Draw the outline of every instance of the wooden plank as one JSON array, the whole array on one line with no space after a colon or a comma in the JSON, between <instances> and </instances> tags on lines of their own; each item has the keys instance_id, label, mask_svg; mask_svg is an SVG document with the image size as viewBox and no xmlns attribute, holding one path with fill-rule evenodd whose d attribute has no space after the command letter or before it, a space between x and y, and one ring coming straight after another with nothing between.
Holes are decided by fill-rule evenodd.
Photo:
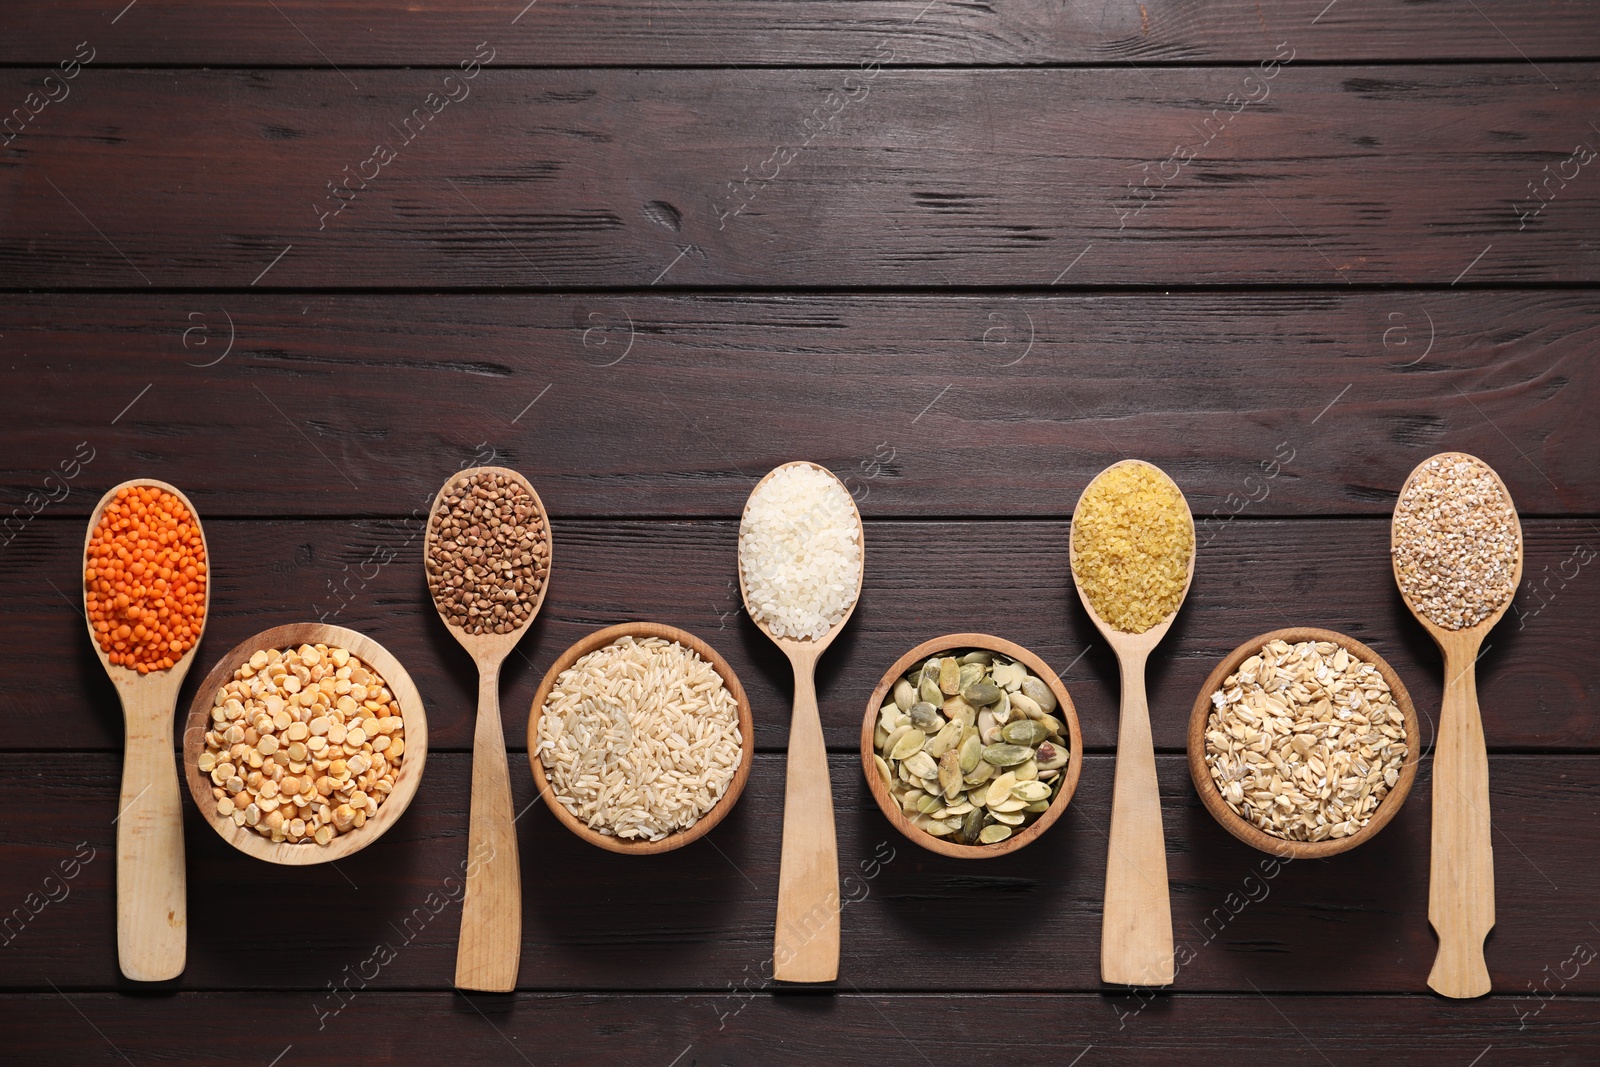
<instances>
[{"instance_id":1,"label":"wooden plank","mask_svg":"<svg viewBox=\"0 0 1600 1067\"><path fill-rule=\"evenodd\" d=\"M357 89L336 71L82 69L65 100L38 108L0 168L0 287L574 287L871 285L875 286L1293 284L1313 285L1592 282L1600 278L1600 183L1578 179L1594 158L1594 132L1578 116L1600 107L1600 69L1591 63L1550 64L1559 92L1532 66L1327 67L1273 63L1270 78L1257 68L740 71L481 70L468 82L431 70L363 70ZM0 75L0 99L26 100L45 72L15 69Z\"/></svg>"},{"instance_id":2,"label":"wooden plank","mask_svg":"<svg viewBox=\"0 0 1600 1067\"><path fill-rule=\"evenodd\" d=\"M1119 1025L1134 998L1085 995L950 996L842 994L827 998L758 994L745 1000L703 995L532 994L467 1000L451 993L368 993L319 1031L311 995L195 994L143 999L96 993L64 996L47 992L0 998L0 1008L12 1019L16 1054L29 1064L74 1066L121 1051L132 1062L205 1062L239 1043L240 1024L251 1026L251 1052L263 1062L283 1050L285 1063L339 1067L362 1060L504 1065L519 1051L532 1063L545 1063L552 1054L573 1067L630 1063L693 1067L715 1064L826 1064L849 1067L912 1063L999 1063L1035 1048L1049 1049L1050 1062L1135 1062L1152 1067L1187 1067L1203 1058L1226 1059L1247 1047L1255 1062L1381 1062L1397 1065L1460 1063L1491 1049L1495 1064L1585 1067L1591 1062L1600 1002L1585 998L1560 997L1520 1031L1513 1024L1529 1002L1506 997L1452 1003L1424 997L1337 997L1265 1002L1260 997L1162 996L1131 1023ZM731 1019L731 1005L748 1004Z\"/></svg>"},{"instance_id":3,"label":"wooden plank","mask_svg":"<svg viewBox=\"0 0 1600 1067\"><path fill-rule=\"evenodd\" d=\"M1285 38L1319 60L1535 59L1594 55L1599 25L1592 7L1576 0L1555 4L1519 0L1494 4L1492 18L1465 2L1412 6L1397 1L1328 7L1326 0L1295 0L1265 8L1239 0L1194 7L1172 0L1096 7L1035 2L978 7L909 0L787 0L783 3L688 0L663 7L625 0L596 3L549 0L527 5L486 0L411 3L403 9L362 0L319 3L314 0L241 0L204 6L142 5L114 18L88 0L73 0L48 6L9 6L0 16L0 63L54 63L87 37L104 63L140 64L363 66L448 64L487 38L510 63L537 65L849 65L887 43L899 63L958 64L1249 62Z\"/></svg>"},{"instance_id":4,"label":"wooden plank","mask_svg":"<svg viewBox=\"0 0 1600 1067\"><path fill-rule=\"evenodd\" d=\"M835 750L855 750L865 701L889 665L914 644L943 634L976 630L1018 641L1053 665L1074 696L1089 748L1110 752L1116 740L1117 666L1070 588L1066 521L968 523L868 522L864 597L850 625L820 664L819 683L825 738ZM1192 702L1210 669L1239 643L1285 625L1319 625L1354 635L1387 657L1412 692L1430 740L1440 701L1442 670L1436 649L1400 603L1387 562L1387 522L1240 521L1201 550L1192 592L1173 630L1152 657L1149 684L1155 744L1166 751L1182 751ZM393 522L217 521L207 522L214 578L213 615L179 706L186 710L199 680L223 652L273 624L326 618L374 637L406 665L427 702L432 743L438 749L470 749L477 689L471 663L442 629L421 581L420 536ZM543 612L505 667L501 691L505 732L512 749L523 748L528 707L541 676L564 649L598 628L637 617L679 626L709 641L727 658L751 697L760 748L780 751L786 743L792 682L786 662L741 611L735 569L737 529L733 522L556 522L554 575ZM1595 751L1600 745L1594 680L1600 673L1589 605L1595 532L1587 520L1539 520L1526 523L1527 578L1511 613L1489 637L1477 678L1488 743L1493 750ZM82 535L78 522L41 519L0 556L10 607L0 618L0 640L30 653L3 669L0 701L7 724L0 749L121 749L121 720L113 692L89 649L71 595Z\"/></svg>"},{"instance_id":5,"label":"wooden plank","mask_svg":"<svg viewBox=\"0 0 1600 1067\"><path fill-rule=\"evenodd\" d=\"M1483 456L1505 477L1523 514L1600 514L1600 425L1591 416L1600 387L1591 351L1600 335L1600 295L1588 291L1375 293L1342 292L1068 296L734 295L701 296L13 295L0 302L0 353L35 371L24 387L0 391L0 419L8 428L7 470L0 474L0 516L19 517L62 492L58 475L78 455L94 458L47 514L85 515L103 487L153 472L183 487L204 516L404 515L426 508L447 473L491 454L526 472L555 516L737 516L755 479L776 464L804 455L846 477L866 516L1067 516L1080 489L1101 468L1134 454L1171 471L1199 515L1387 515L1409 469L1432 452L1460 448Z\"/></svg>"},{"instance_id":6,"label":"wooden plank","mask_svg":"<svg viewBox=\"0 0 1600 1067\"><path fill-rule=\"evenodd\" d=\"M380 842L331 868L266 866L229 848L186 803L191 932L183 989L321 989L364 971L371 988L450 989L459 919L459 866L465 861L470 762L464 753L433 753L413 806ZM1181 992L1421 992L1437 946L1426 917L1430 793L1426 771L1397 818L1369 843L1335 859L1282 864L1226 835L1197 800L1182 756L1158 756ZM868 795L857 757L837 753L831 761L839 838L843 933L839 989L1017 992L1016 959L991 952L993 928L952 917L1020 913L1052 949L1029 958L1028 991L1098 991L1099 916L1113 766L1111 756L1087 756L1078 794L1060 821L1028 849L990 861L955 860L924 851L896 833ZM603 852L581 841L536 806L518 822L524 907L521 989L719 990L770 971L783 785L783 759L761 754L738 807L699 844L648 859ZM9 989L110 989L118 987L111 937L116 757L87 752L42 765L38 754L0 755L0 804L28 815L0 826L0 900L39 911L14 928L0 982ZM1600 761L1594 756L1493 756L1491 765L1499 917L1486 953L1496 991L1523 995L1597 934L1590 925L1600 874L1578 842L1596 838ZM287 899L316 903L315 929L269 921ZM519 811L537 798L524 755L512 756L512 790ZM1600 993L1600 969L1567 967L1565 993ZM60 881L59 862L90 849L70 884ZM55 870L54 904L26 903Z\"/></svg>"}]
</instances>

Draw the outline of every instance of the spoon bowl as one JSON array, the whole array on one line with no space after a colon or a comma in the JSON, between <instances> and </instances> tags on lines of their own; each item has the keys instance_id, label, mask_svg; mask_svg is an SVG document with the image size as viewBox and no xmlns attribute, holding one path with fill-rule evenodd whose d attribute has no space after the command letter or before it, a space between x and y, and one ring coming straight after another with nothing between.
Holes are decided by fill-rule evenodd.
<instances>
[{"instance_id":1,"label":"spoon bowl","mask_svg":"<svg viewBox=\"0 0 1600 1067\"><path fill-rule=\"evenodd\" d=\"M186 954L186 884L181 804L174 744L174 724L178 694L183 680L194 661L210 613L211 555L197 511L180 489L156 479L143 478L126 481L107 491L90 514L78 580L91 646L118 693L125 719L125 752L117 824L117 925L119 965L124 976L137 981L162 981L177 977L184 969ZM205 600L195 641L169 668L141 674L135 669L112 663L100 646L88 614L85 576L93 535L106 509L122 490L148 486L172 495L187 511L205 552Z\"/></svg>"},{"instance_id":2,"label":"spoon bowl","mask_svg":"<svg viewBox=\"0 0 1600 1067\"><path fill-rule=\"evenodd\" d=\"M796 682L786 765L786 784L773 976L780 981L825 982L837 979L839 952L839 882L831 787L813 675L819 658L848 623L858 604L864 578L865 546L862 518L847 490L827 468L804 460L774 467L752 490L751 500L775 474L792 466L806 466L827 474L845 493L855 518L860 556L854 593L841 618L821 636L812 640L777 636L751 610L746 580L742 521L738 566L741 597L753 622L789 658Z\"/></svg>"},{"instance_id":3,"label":"spoon bowl","mask_svg":"<svg viewBox=\"0 0 1600 1067\"><path fill-rule=\"evenodd\" d=\"M1104 983L1153 986L1170 985L1175 975L1173 938L1164 839L1152 735L1145 685L1145 666L1148 655L1168 632L1192 585L1197 552L1192 514L1180 488L1159 468L1140 460L1125 460L1111 465L1090 481L1075 504L1068 558L1077 559L1078 514L1089 491L1111 472L1134 465L1156 472L1176 491L1188 518L1190 548L1185 580L1178 602L1167 616L1140 634L1121 631L1103 618L1084 589L1074 562L1073 579L1083 606L1119 660L1122 693L1102 926L1101 972Z\"/></svg>"},{"instance_id":4,"label":"spoon bowl","mask_svg":"<svg viewBox=\"0 0 1600 1067\"><path fill-rule=\"evenodd\" d=\"M473 659L479 672L479 694L474 738L471 803L469 821L469 854L473 861L467 872L455 981L457 988L508 993L515 988L521 945L521 892L513 807L498 688L502 663L535 620L548 590L553 564L553 541L548 515L535 489L520 473L504 467L476 467L459 471L441 487L431 508L424 545L424 566L428 566L436 542L434 518L446 507L446 498L452 487L481 475L502 475L529 493L543 526L547 570L523 623L507 633L474 635L453 624L433 597L442 622Z\"/></svg>"},{"instance_id":5,"label":"spoon bowl","mask_svg":"<svg viewBox=\"0 0 1600 1067\"><path fill-rule=\"evenodd\" d=\"M1497 473L1483 461L1466 453L1450 452L1429 457L1412 470L1398 496L1391 532L1391 562L1403 601L1441 650L1445 680L1433 760L1433 815L1430 860L1429 920L1439 937L1439 949L1427 983L1437 992L1451 998L1472 998L1490 993L1492 985L1482 946L1495 921L1494 883L1487 754L1476 690L1475 667L1484 638L1508 610L1521 579L1525 546L1511 495ZM1475 624L1454 630L1435 622L1404 590L1396 550L1400 541L1399 508L1419 477L1437 461L1471 463L1490 474L1512 516L1516 540L1516 557L1508 594L1500 605Z\"/></svg>"}]
</instances>

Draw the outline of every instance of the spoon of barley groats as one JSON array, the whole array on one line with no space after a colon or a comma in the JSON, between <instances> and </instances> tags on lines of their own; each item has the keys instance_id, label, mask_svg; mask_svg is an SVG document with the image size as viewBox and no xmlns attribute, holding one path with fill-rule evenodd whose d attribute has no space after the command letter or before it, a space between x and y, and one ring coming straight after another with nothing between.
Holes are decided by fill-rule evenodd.
<instances>
[{"instance_id":1,"label":"spoon of barley groats","mask_svg":"<svg viewBox=\"0 0 1600 1067\"><path fill-rule=\"evenodd\" d=\"M551 562L551 536L546 512L536 492L522 475L503 467L475 467L460 472L445 483L434 501L424 546L425 571L431 595L443 622L476 663L480 680L474 747L469 832L469 856L455 979L458 989L510 992L515 986L521 948L521 892L511 792L498 691L501 664L533 622L545 598Z\"/></svg>"}]
</instances>

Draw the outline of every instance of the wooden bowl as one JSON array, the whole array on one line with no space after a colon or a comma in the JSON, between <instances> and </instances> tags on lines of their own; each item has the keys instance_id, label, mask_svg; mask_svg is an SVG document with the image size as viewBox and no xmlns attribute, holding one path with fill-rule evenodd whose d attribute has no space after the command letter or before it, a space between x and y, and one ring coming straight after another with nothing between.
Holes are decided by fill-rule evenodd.
<instances>
[{"instance_id":1,"label":"wooden bowl","mask_svg":"<svg viewBox=\"0 0 1600 1067\"><path fill-rule=\"evenodd\" d=\"M292 623L268 629L242 642L226 653L200 684L193 702L183 741L184 768L190 791L204 819L230 844L251 856L282 865L309 865L340 860L359 851L380 837L405 811L417 789L424 770L428 746L425 711L418 690L400 663L380 644L353 630L317 623ZM405 753L392 791L363 826L337 836L324 847L313 842L275 843L246 827L236 826L230 817L218 815L211 780L197 768L217 691L231 680L234 673L256 650L283 649L318 643L344 648L379 673L399 704L404 725Z\"/></svg>"},{"instance_id":2,"label":"wooden bowl","mask_svg":"<svg viewBox=\"0 0 1600 1067\"><path fill-rule=\"evenodd\" d=\"M935 853L962 859L988 859L1014 852L1035 840L1060 817L1077 786L1082 767L1083 747L1079 721L1069 694L1055 673L1038 657L1018 644L982 633L955 633L925 641L902 656L885 674L867 702L861 736L862 767L869 789L885 817L911 841ZM996 652L1020 662L1049 687L1060 707L1053 713L1066 724L1069 758L1062 787L1048 809L1019 833L995 844L965 845L934 836L915 827L893 799L874 765L875 746L873 740L879 711L888 698L896 681L915 665L935 654L960 649L976 649Z\"/></svg>"},{"instance_id":3,"label":"wooden bowl","mask_svg":"<svg viewBox=\"0 0 1600 1067\"><path fill-rule=\"evenodd\" d=\"M743 792L753 764L754 743L752 711L744 689L729 664L711 646L689 632L668 625L646 622L630 622L601 629L574 643L550 667L534 696L527 729L529 760L534 780L546 805L569 830L586 841L607 851L635 855L651 855L675 850L701 838L725 818ZM717 803L688 829L676 832L658 841L622 839L594 831L558 802L538 754L538 725L543 709L560 673L573 665L580 657L626 636L640 638L657 637L689 647L714 668L735 700L741 737L741 758L733 778Z\"/></svg>"},{"instance_id":4,"label":"wooden bowl","mask_svg":"<svg viewBox=\"0 0 1600 1067\"><path fill-rule=\"evenodd\" d=\"M1188 763L1194 785L1207 810L1233 837L1280 858L1299 859L1323 858L1351 850L1377 834L1400 810L1415 780L1419 762L1421 733L1414 705L1402 681L1389 664L1370 647L1341 633L1317 628L1301 627L1276 630L1243 643L1220 663L1203 684L1192 711L1188 737ZM1408 752L1397 780L1363 828L1349 837L1315 842L1295 841L1268 834L1235 812L1222 797L1205 762L1206 731L1212 707L1211 697L1247 658L1258 653L1265 644L1280 639L1291 644L1304 641L1331 642L1379 670L1403 716Z\"/></svg>"}]
</instances>

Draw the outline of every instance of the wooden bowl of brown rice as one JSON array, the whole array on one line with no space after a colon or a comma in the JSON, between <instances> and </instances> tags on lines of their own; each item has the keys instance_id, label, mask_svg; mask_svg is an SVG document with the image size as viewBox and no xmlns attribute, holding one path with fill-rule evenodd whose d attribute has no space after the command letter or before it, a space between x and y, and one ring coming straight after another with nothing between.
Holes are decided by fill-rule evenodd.
<instances>
[{"instance_id":1,"label":"wooden bowl of brown rice","mask_svg":"<svg viewBox=\"0 0 1600 1067\"><path fill-rule=\"evenodd\" d=\"M575 643L559 657L542 680L532 703L527 736L532 774L545 804L574 834L603 849L626 854L654 854L678 849L705 835L727 815L744 789L753 763L753 719L747 696L730 666L710 645L684 630L661 624L635 621L602 629Z\"/></svg>"}]
</instances>

